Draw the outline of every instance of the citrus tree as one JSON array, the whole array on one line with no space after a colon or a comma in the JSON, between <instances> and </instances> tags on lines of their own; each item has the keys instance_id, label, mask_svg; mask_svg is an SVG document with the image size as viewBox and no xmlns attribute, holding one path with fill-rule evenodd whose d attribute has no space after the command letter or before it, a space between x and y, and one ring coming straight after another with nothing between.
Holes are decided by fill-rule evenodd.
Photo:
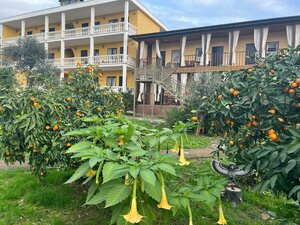
<instances>
[{"instance_id":1,"label":"citrus tree","mask_svg":"<svg viewBox=\"0 0 300 225\"><path fill-rule=\"evenodd\" d=\"M79 179L90 186L85 204L92 205L103 204L105 208L111 208L112 212L111 224L156 224L160 222L164 224L169 224L169 219L180 210L186 210L189 215L189 225L193 224L191 202L200 202L211 207L219 203L221 191L226 181L212 176L211 171L197 169L194 174L183 174L182 167L190 164L184 159L183 145L182 141L180 150L181 154L179 161L172 156L160 153L160 145L168 138L181 139L186 130L186 125L182 124L174 130L166 129L159 130L140 127L122 117L113 117L108 119L93 116L81 119L90 126L64 134L67 137L86 137L78 143L72 146L66 153L72 154L71 158L80 159L81 165L66 183L71 183ZM225 219L221 210L219 224L225 224Z\"/></svg>"},{"instance_id":2,"label":"citrus tree","mask_svg":"<svg viewBox=\"0 0 300 225\"><path fill-rule=\"evenodd\" d=\"M123 109L122 98L120 94L110 92L100 89L98 79L99 70L90 66L86 67L78 66L77 70L71 73L65 72L66 79L60 86L55 82L48 80L47 76L37 76L37 86L30 88L11 90L9 93L0 95L0 120L2 128L2 134L0 138L0 150L4 158L7 163L24 162L27 153L29 156L29 163L34 173L39 176L46 176L47 167L56 165L66 167L74 165L75 162L68 157L65 153L68 148L79 139L63 137L63 134L73 129L86 126L80 119L85 116L100 115L105 117L109 117L113 114L120 114Z\"/></svg>"},{"instance_id":3,"label":"citrus tree","mask_svg":"<svg viewBox=\"0 0 300 225\"><path fill-rule=\"evenodd\" d=\"M215 124L217 128L225 132L225 138L223 141L225 148L225 152L232 160L245 167L254 169L260 176L261 181L256 188L262 191L270 188L276 192L284 191L290 197L300 200L300 144L299 139L300 105L300 57L299 52L300 48L296 49L284 49L280 54L276 55L271 54L264 59L260 59L253 68L235 72L229 72L223 82L218 86L214 95L205 99L199 104L198 111L199 114L205 114L207 119Z\"/></svg>"}]
</instances>

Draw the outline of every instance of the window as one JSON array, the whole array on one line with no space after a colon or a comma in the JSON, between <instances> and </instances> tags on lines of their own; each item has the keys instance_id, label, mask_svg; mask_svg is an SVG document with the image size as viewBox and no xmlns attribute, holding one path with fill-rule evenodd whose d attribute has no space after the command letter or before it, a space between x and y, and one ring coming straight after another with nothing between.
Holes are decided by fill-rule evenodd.
<instances>
[{"instance_id":1,"label":"window","mask_svg":"<svg viewBox=\"0 0 300 225\"><path fill-rule=\"evenodd\" d=\"M108 21L109 24L114 23L118 23L118 19L112 19Z\"/></svg>"},{"instance_id":2,"label":"window","mask_svg":"<svg viewBox=\"0 0 300 225\"><path fill-rule=\"evenodd\" d=\"M279 42L268 42L266 46L266 50L267 54L274 54L278 53L279 47Z\"/></svg>"},{"instance_id":3,"label":"window","mask_svg":"<svg viewBox=\"0 0 300 225\"><path fill-rule=\"evenodd\" d=\"M99 50L100 49L95 49L94 52L94 56L96 56L96 57L100 55Z\"/></svg>"},{"instance_id":4,"label":"window","mask_svg":"<svg viewBox=\"0 0 300 225\"><path fill-rule=\"evenodd\" d=\"M120 47L120 54L124 54L124 47Z\"/></svg>"},{"instance_id":5,"label":"window","mask_svg":"<svg viewBox=\"0 0 300 225\"><path fill-rule=\"evenodd\" d=\"M99 26L101 24L100 21L96 21L95 24L95 26Z\"/></svg>"},{"instance_id":6,"label":"window","mask_svg":"<svg viewBox=\"0 0 300 225\"><path fill-rule=\"evenodd\" d=\"M196 48L196 55L195 59L196 63L200 63L203 52L202 53L202 48Z\"/></svg>"},{"instance_id":7,"label":"window","mask_svg":"<svg viewBox=\"0 0 300 225\"><path fill-rule=\"evenodd\" d=\"M81 50L81 57L88 57L88 50Z\"/></svg>"},{"instance_id":8,"label":"window","mask_svg":"<svg viewBox=\"0 0 300 225\"><path fill-rule=\"evenodd\" d=\"M81 25L82 28L90 26L89 25L89 23L82 23L82 27Z\"/></svg>"},{"instance_id":9,"label":"window","mask_svg":"<svg viewBox=\"0 0 300 225\"><path fill-rule=\"evenodd\" d=\"M48 59L54 59L55 58L55 54L53 53L48 53Z\"/></svg>"},{"instance_id":10,"label":"window","mask_svg":"<svg viewBox=\"0 0 300 225\"><path fill-rule=\"evenodd\" d=\"M123 84L123 77L121 76L119 76L119 86L122 86Z\"/></svg>"},{"instance_id":11,"label":"window","mask_svg":"<svg viewBox=\"0 0 300 225\"><path fill-rule=\"evenodd\" d=\"M32 31L28 31L27 34L29 36L33 34Z\"/></svg>"},{"instance_id":12,"label":"window","mask_svg":"<svg viewBox=\"0 0 300 225\"><path fill-rule=\"evenodd\" d=\"M180 62L180 50L172 50L171 60L172 64L179 64Z\"/></svg>"},{"instance_id":13,"label":"window","mask_svg":"<svg viewBox=\"0 0 300 225\"><path fill-rule=\"evenodd\" d=\"M106 86L116 86L116 77L114 76L108 76L106 80Z\"/></svg>"},{"instance_id":14,"label":"window","mask_svg":"<svg viewBox=\"0 0 300 225\"><path fill-rule=\"evenodd\" d=\"M40 30L40 33L45 33L45 29L41 29L43 30Z\"/></svg>"},{"instance_id":15,"label":"window","mask_svg":"<svg viewBox=\"0 0 300 225\"><path fill-rule=\"evenodd\" d=\"M55 28L49 28L49 32L54 32L55 30Z\"/></svg>"},{"instance_id":16,"label":"window","mask_svg":"<svg viewBox=\"0 0 300 225\"><path fill-rule=\"evenodd\" d=\"M108 48L107 51L107 55L116 55L117 53L117 48Z\"/></svg>"},{"instance_id":17,"label":"window","mask_svg":"<svg viewBox=\"0 0 300 225\"><path fill-rule=\"evenodd\" d=\"M246 65L250 65L255 63L255 55L256 51L254 43L248 43L250 44L246 44L246 56L245 63Z\"/></svg>"}]
</instances>

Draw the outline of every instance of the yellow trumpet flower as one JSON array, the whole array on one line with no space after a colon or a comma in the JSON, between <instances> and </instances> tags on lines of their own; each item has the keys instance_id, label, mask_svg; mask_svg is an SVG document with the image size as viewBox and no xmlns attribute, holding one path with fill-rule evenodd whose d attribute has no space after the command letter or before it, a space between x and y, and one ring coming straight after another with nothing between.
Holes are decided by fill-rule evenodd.
<instances>
[{"instance_id":1,"label":"yellow trumpet flower","mask_svg":"<svg viewBox=\"0 0 300 225\"><path fill-rule=\"evenodd\" d=\"M166 188L162 187L162 198L160 204L157 205L158 208L167 209L165 210L170 210L172 206L168 203L166 194L165 189Z\"/></svg>"},{"instance_id":2,"label":"yellow trumpet flower","mask_svg":"<svg viewBox=\"0 0 300 225\"><path fill-rule=\"evenodd\" d=\"M177 153L178 155L179 151L179 142L177 139L175 145L173 149L171 149L171 151Z\"/></svg>"},{"instance_id":3,"label":"yellow trumpet flower","mask_svg":"<svg viewBox=\"0 0 300 225\"><path fill-rule=\"evenodd\" d=\"M160 204L157 205L158 208L167 209L165 210L170 210L172 206L170 205L169 204L167 200L167 198L165 190L165 185L163 175L161 172L161 170L159 173L161 182L162 194L162 198Z\"/></svg>"},{"instance_id":4,"label":"yellow trumpet flower","mask_svg":"<svg viewBox=\"0 0 300 225\"><path fill-rule=\"evenodd\" d=\"M183 146L180 150L180 156L179 160L180 162L180 166L190 165L189 164L191 163L189 162L185 159L185 156Z\"/></svg>"},{"instance_id":5,"label":"yellow trumpet flower","mask_svg":"<svg viewBox=\"0 0 300 225\"><path fill-rule=\"evenodd\" d=\"M189 219L189 225L193 225L193 219L192 212L190 206L191 205L188 205Z\"/></svg>"},{"instance_id":6,"label":"yellow trumpet flower","mask_svg":"<svg viewBox=\"0 0 300 225\"><path fill-rule=\"evenodd\" d=\"M131 208L128 214L127 215L123 215L124 219L128 222L132 223L133 224L138 223L142 220L143 216L138 213L137 208L136 194L137 184L137 180L135 180L134 183L133 193L131 205Z\"/></svg>"},{"instance_id":7,"label":"yellow trumpet flower","mask_svg":"<svg viewBox=\"0 0 300 225\"><path fill-rule=\"evenodd\" d=\"M225 218L221 204L220 202L219 207L219 219L217 223L217 224L222 225L226 225L227 223L226 219Z\"/></svg>"}]
</instances>

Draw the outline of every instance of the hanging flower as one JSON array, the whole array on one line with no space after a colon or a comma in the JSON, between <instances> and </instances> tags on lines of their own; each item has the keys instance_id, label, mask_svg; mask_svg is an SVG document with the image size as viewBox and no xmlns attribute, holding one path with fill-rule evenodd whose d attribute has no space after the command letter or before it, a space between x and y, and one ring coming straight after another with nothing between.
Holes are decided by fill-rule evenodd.
<instances>
[{"instance_id":1,"label":"hanging flower","mask_svg":"<svg viewBox=\"0 0 300 225\"><path fill-rule=\"evenodd\" d=\"M224 216L223 210L220 202L219 204L219 219L217 223L217 224L222 225L223 225L227 224L227 222Z\"/></svg>"},{"instance_id":2,"label":"hanging flower","mask_svg":"<svg viewBox=\"0 0 300 225\"><path fill-rule=\"evenodd\" d=\"M180 166L183 166L188 165L191 163L189 162L185 159L184 149L182 148L184 147L180 148L180 156L179 160L180 162Z\"/></svg>"},{"instance_id":3,"label":"hanging flower","mask_svg":"<svg viewBox=\"0 0 300 225\"><path fill-rule=\"evenodd\" d=\"M179 151L179 142L177 139L175 145L173 149L171 149L171 151L177 153L178 155Z\"/></svg>"},{"instance_id":4,"label":"hanging flower","mask_svg":"<svg viewBox=\"0 0 300 225\"><path fill-rule=\"evenodd\" d=\"M161 183L162 193L162 198L160 204L157 205L158 208L167 209L165 210L170 210L172 206L170 205L169 205L166 194L165 189L164 179L162 173L160 172Z\"/></svg>"},{"instance_id":5,"label":"hanging flower","mask_svg":"<svg viewBox=\"0 0 300 225\"><path fill-rule=\"evenodd\" d=\"M116 140L119 146L120 145L124 145L123 139L122 141L123 136L119 136Z\"/></svg>"},{"instance_id":6,"label":"hanging flower","mask_svg":"<svg viewBox=\"0 0 300 225\"><path fill-rule=\"evenodd\" d=\"M133 224L138 223L142 220L143 216L138 213L137 208L136 194L137 184L137 180L135 180L134 183L133 193L131 205L131 208L128 214L127 215L123 215L124 219L128 222L132 223Z\"/></svg>"}]
</instances>

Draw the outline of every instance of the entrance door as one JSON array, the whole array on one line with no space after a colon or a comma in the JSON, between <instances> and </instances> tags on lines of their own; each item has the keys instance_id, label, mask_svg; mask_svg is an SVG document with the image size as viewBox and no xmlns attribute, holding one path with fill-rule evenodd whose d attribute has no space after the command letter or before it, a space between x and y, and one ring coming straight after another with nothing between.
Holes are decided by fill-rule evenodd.
<instances>
[{"instance_id":1,"label":"entrance door","mask_svg":"<svg viewBox=\"0 0 300 225\"><path fill-rule=\"evenodd\" d=\"M223 55L224 47L222 46L218 46L216 47L212 47L212 66L219 66L223 64Z\"/></svg>"},{"instance_id":2,"label":"entrance door","mask_svg":"<svg viewBox=\"0 0 300 225\"><path fill-rule=\"evenodd\" d=\"M254 64L255 62L255 54L256 52L255 45L252 43L248 44L246 44L246 53L245 64L247 65Z\"/></svg>"}]
</instances>

